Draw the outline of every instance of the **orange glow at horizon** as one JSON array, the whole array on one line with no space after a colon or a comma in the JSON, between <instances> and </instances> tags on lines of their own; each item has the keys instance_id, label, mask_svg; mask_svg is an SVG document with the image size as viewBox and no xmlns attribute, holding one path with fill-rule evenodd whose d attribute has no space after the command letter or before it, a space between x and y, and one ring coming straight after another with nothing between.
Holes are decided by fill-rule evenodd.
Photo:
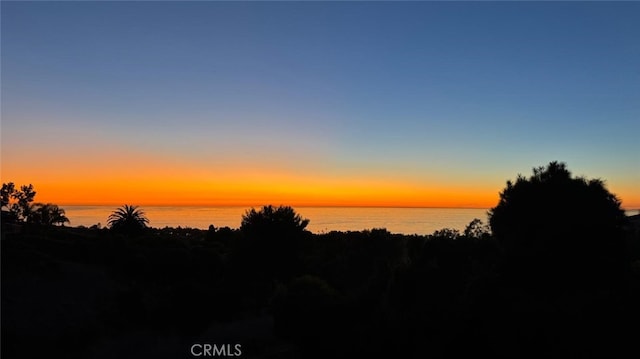
<instances>
[{"instance_id":1,"label":"orange glow at horizon","mask_svg":"<svg viewBox=\"0 0 640 359\"><path fill-rule=\"evenodd\" d=\"M12 181L18 185L32 183L37 191L36 201L56 203L60 205L120 205L124 204L149 205L237 206L258 206L266 204L300 206L407 207L453 207L486 208L494 206L497 201L497 193L495 189L465 188L453 186L408 184L399 180L370 180L366 178L332 178L328 176L297 175L256 170L237 170L220 173L196 173L185 169L168 172L157 167L127 175L121 172L101 173L95 170L82 173L60 173L41 176L37 173L26 174L16 178L2 178L5 182Z\"/></svg>"},{"instance_id":2,"label":"orange glow at horizon","mask_svg":"<svg viewBox=\"0 0 640 359\"><path fill-rule=\"evenodd\" d=\"M479 193L459 191L453 188L436 190L417 189L414 191L398 190L391 188L358 188L354 187L332 188L315 188L311 190L298 188L288 191L282 191L274 187L256 187L237 192L231 188L222 188L221 184L215 189L208 192L200 191L198 186L173 192L152 186L117 188L115 184L104 183L79 189L70 189L65 185L56 184L35 186L37 193L36 201L55 203L62 205L108 205L119 206L125 204L156 206L243 206L250 207L270 204L277 205L287 205L303 207L401 207L488 208L494 207L498 201L498 193ZM623 201L623 208L638 208L637 202Z\"/></svg>"},{"instance_id":3,"label":"orange glow at horizon","mask_svg":"<svg viewBox=\"0 0 640 359\"><path fill-rule=\"evenodd\" d=\"M119 206L123 204L170 206L259 206L268 204L297 206L374 207L438 207L461 208L491 208L498 203L498 191L503 188L462 188L458 186L408 186L402 183L378 183L361 180L342 181L323 179L263 177L256 176L240 180L228 178L213 180L164 180L128 182L114 179L86 182L71 181L16 182L16 185L33 183L37 192L36 201L56 203L62 205L110 205ZM623 208L640 208L640 198L623 198Z\"/></svg>"},{"instance_id":4,"label":"orange glow at horizon","mask_svg":"<svg viewBox=\"0 0 640 359\"><path fill-rule=\"evenodd\" d=\"M123 147L96 144L81 151L70 152L64 159L43 161L41 154L28 149L18 155L4 157L12 160L2 162L2 182L13 181L16 185L33 184L37 193L35 201L55 203L61 205L120 205L127 204L142 205L255 206L266 204L300 206L464 207L471 208L486 208L496 205L498 189L487 186L454 183L444 184L441 178L427 182L404 178L400 174L388 175L373 170L369 173L323 169L321 165L308 165L279 157L269 161L235 160L229 157L213 158L206 167L198 160L168 155L159 156L154 152L144 153ZM37 162L37 166L24 165Z\"/></svg>"},{"instance_id":5,"label":"orange glow at horizon","mask_svg":"<svg viewBox=\"0 0 640 359\"><path fill-rule=\"evenodd\" d=\"M487 208L495 205L498 195L481 193L453 188L437 188L429 189L403 186L399 184L351 181L345 182L322 180L278 179L272 178L258 181L248 179L242 180L185 181L123 182L110 180L87 182L33 182L38 194L35 198L39 201L70 205L121 205L127 203L142 205L240 206L257 206L265 204L300 206L406 207L454 207Z\"/></svg>"},{"instance_id":6,"label":"orange glow at horizon","mask_svg":"<svg viewBox=\"0 0 640 359\"><path fill-rule=\"evenodd\" d=\"M259 206L269 204L275 205L345 207L426 207L491 208L498 204L498 194L504 187L506 179L500 177L469 180L458 174L447 177L434 177L430 180L404 177L400 174L386 175L376 172L357 174L350 172L324 172L318 169L297 167L293 164L279 163L219 163L209 167L201 166L178 159L160 159L152 154L144 155L137 153L133 156L113 150L113 156L98 155L101 161L87 162L86 153L68 157L60 162L47 161L37 166L22 166L30 161L2 161L2 182L13 181L16 185L33 184L37 193L35 201L55 203L61 205L110 205L119 206L124 204L181 206ZM627 183L620 183L610 190L622 199L623 208L631 209L640 208L640 195Z\"/></svg>"}]
</instances>

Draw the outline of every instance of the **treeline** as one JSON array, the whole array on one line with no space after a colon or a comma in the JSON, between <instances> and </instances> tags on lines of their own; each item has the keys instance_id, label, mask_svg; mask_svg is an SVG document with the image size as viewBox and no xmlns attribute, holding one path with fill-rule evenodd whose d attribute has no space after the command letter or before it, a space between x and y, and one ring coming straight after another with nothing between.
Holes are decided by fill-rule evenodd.
<instances>
[{"instance_id":1,"label":"treeline","mask_svg":"<svg viewBox=\"0 0 640 359\"><path fill-rule=\"evenodd\" d=\"M238 229L147 228L142 222L138 229L49 227L24 225L18 230L2 231L2 355L7 358L57 356L72 358L189 358L194 343L241 344L243 356L274 358L318 358L405 357L458 358L473 356L501 358L568 357L626 357L638 355L636 322L640 319L640 235L621 211L618 200L606 190L601 182L572 177L563 164L553 163L507 185L490 214L490 230L476 219L461 233L445 229L426 236L393 234L384 229L313 234L306 230L307 221L289 207L268 206L246 212ZM132 217L144 218L138 208L127 208L112 220Z\"/></svg>"},{"instance_id":2,"label":"treeline","mask_svg":"<svg viewBox=\"0 0 640 359\"><path fill-rule=\"evenodd\" d=\"M13 182L3 183L0 192L0 208L2 216L2 223L7 224L20 223L24 222L45 225L63 225L70 222L66 216L64 209L58 207L58 205L51 203L33 203L36 193L32 184L27 185L23 185L17 188Z\"/></svg>"}]
</instances>

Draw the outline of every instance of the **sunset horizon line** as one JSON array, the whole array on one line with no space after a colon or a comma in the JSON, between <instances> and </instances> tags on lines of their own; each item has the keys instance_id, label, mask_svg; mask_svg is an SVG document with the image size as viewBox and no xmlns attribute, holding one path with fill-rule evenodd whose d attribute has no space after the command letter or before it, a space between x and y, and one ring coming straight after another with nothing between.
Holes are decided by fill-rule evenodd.
<instances>
[{"instance_id":1,"label":"sunset horizon line","mask_svg":"<svg viewBox=\"0 0 640 359\"><path fill-rule=\"evenodd\" d=\"M281 206L285 206L297 208L386 208L429 209L489 209L493 206L482 207L484 206L458 206L454 205L450 206L436 205L387 205L383 204L377 205L339 204L296 204L280 203L244 204L205 204L179 203L175 204L165 203L137 203L133 202L113 203L92 203L60 203L60 206L88 206L105 207L110 206L119 207L125 205L133 205L139 207L197 207L206 208L214 207L227 208L238 207L255 208L272 205L276 207Z\"/></svg>"},{"instance_id":2,"label":"sunset horizon line","mask_svg":"<svg viewBox=\"0 0 640 359\"><path fill-rule=\"evenodd\" d=\"M60 207L112 207L117 208L125 205L133 205L139 207L171 207L214 208L260 208L264 206L286 206L294 208L371 208L416 209L477 209L490 210L496 205L490 206L475 206L453 205L449 206L439 205L386 205L382 204L378 205L337 204L298 204L276 203L250 204L178 204L160 203L162 204L146 203L124 202L122 203L60 203ZM633 205L629 206L620 206L623 211L640 211L640 205Z\"/></svg>"}]
</instances>

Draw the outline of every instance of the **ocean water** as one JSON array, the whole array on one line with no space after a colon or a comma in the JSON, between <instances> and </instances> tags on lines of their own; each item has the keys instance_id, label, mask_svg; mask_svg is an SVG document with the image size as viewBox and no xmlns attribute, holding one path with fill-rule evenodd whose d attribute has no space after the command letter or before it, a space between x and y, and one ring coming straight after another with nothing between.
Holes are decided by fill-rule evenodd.
<instances>
[{"instance_id":1,"label":"ocean water","mask_svg":"<svg viewBox=\"0 0 640 359\"><path fill-rule=\"evenodd\" d=\"M311 221L307 228L314 233L328 232L333 230L344 231L357 231L375 228L385 228L393 233L412 234L430 234L437 230L444 228L450 228L462 231L468 223L477 218L487 223L487 209L447 208L394 208L350 207L294 207L297 213ZM189 207L149 206L141 208L145 213L150 222L150 226L158 228L169 227L186 227L206 229L212 224L216 227L224 227L239 228L242 216L250 207ZM71 226L91 226L99 223L102 227L106 225L109 214L115 210L116 206L62 206L65 210Z\"/></svg>"}]
</instances>

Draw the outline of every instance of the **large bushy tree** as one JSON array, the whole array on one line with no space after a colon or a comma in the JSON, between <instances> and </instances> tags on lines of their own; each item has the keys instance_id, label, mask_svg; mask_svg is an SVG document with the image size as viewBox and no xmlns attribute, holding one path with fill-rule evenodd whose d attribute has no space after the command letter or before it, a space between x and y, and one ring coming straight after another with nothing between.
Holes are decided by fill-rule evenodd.
<instances>
[{"instance_id":1,"label":"large bushy tree","mask_svg":"<svg viewBox=\"0 0 640 359\"><path fill-rule=\"evenodd\" d=\"M240 230L247 235L252 236L261 236L261 237L273 235L281 236L286 235L294 235L302 233L310 221L301 217L292 207L286 206L275 207L271 205L267 205L258 210L253 208L245 212L242 218Z\"/></svg>"},{"instance_id":2,"label":"large bushy tree","mask_svg":"<svg viewBox=\"0 0 640 359\"><path fill-rule=\"evenodd\" d=\"M302 241L309 232L305 230L310 220L301 217L292 207L286 206L275 207L271 205L267 205L258 210L252 208L243 215L240 228L244 241L243 253L251 265L264 271L267 275L286 276L294 274L295 268L300 262L298 256Z\"/></svg>"},{"instance_id":3,"label":"large bushy tree","mask_svg":"<svg viewBox=\"0 0 640 359\"><path fill-rule=\"evenodd\" d=\"M515 182L508 181L506 187L500 194L500 199L496 207L489 211L491 231L500 242L508 254L523 257L533 257L543 260L559 259L566 262L581 260L611 259L619 257L622 253L622 227L626 218L619 199L608 191L603 180L572 176L564 163L552 162L545 167L534 168L531 177L518 176Z\"/></svg>"}]
</instances>

